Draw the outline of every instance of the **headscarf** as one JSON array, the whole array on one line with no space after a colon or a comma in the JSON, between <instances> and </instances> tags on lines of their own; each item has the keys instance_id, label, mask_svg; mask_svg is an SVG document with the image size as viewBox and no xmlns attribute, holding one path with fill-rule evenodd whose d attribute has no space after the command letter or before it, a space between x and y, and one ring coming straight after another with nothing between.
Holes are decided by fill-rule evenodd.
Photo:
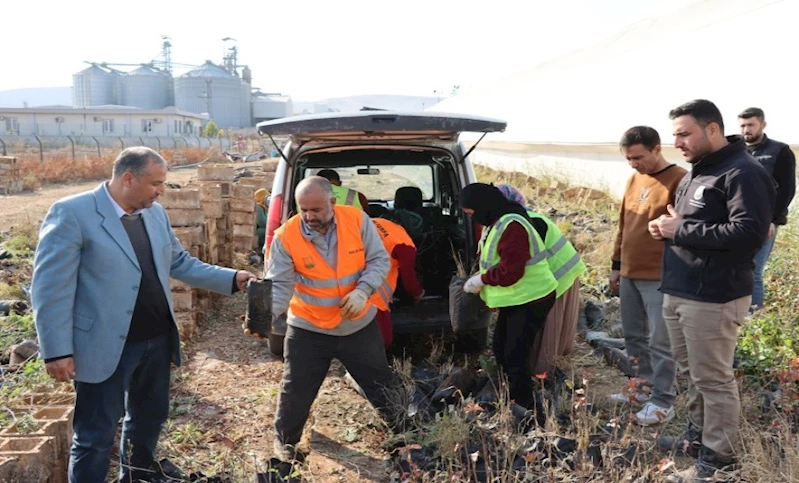
<instances>
[{"instance_id":1,"label":"headscarf","mask_svg":"<svg viewBox=\"0 0 799 483\"><path fill-rule=\"evenodd\" d=\"M513 213L519 214L529 219L525 209L517 203L509 201L497 187L483 183L472 183L463 188L460 197L460 207L474 210L472 218L485 227L492 225L502 216L506 214Z\"/></svg>"},{"instance_id":2,"label":"headscarf","mask_svg":"<svg viewBox=\"0 0 799 483\"><path fill-rule=\"evenodd\" d=\"M502 184L497 186L497 187L503 195L509 201L517 203L525 208L527 205L527 201L525 197L518 189L513 186L509 184Z\"/></svg>"},{"instance_id":3,"label":"headscarf","mask_svg":"<svg viewBox=\"0 0 799 483\"><path fill-rule=\"evenodd\" d=\"M254 194L254 198L256 203L266 208L265 199L267 194L267 190L263 188L257 190Z\"/></svg>"}]
</instances>

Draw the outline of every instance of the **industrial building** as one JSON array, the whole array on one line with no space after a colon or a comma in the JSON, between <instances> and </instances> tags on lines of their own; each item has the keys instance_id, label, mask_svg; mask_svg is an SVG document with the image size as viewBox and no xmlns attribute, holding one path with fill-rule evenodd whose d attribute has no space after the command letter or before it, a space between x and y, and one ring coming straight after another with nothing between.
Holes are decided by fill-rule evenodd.
<instances>
[{"instance_id":1,"label":"industrial building","mask_svg":"<svg viewBox=\"0 0 799 483\"><path fill-rule=\"evenodd\" d=\"M176 77L172 77L172 66L177 64L171 62L171 44L168 40L163 43L162 60L138 65L137 69L127 72L116 70L117 66L131 66L131 64L93 63L87 68L73 75L73 108L86 108L105 105L118 105L152 110L173 106L183 112L203 114L221 128L245 128L254 126L256 122L292 115L292 104L289 95L253 93L251 72L248 66L237 64L237 47L230 47L221 65L208 61Z\"/></svg>"},{"instance_id":2,"label":"industrial building","mask_svg":"<svg viewBox=\"0 0 799 483\"><path fill-rule=\"evenodd\" d=\"M169 137L196 136L200 134L200 129L210 120L207 115L183 111L173 106L160 109L146 109L122 106L111 106L80 109L65 106L22 108L0 108L0 136L8 135L29 136L102 136L125 137Z\"/></svg>"}]
</instances>

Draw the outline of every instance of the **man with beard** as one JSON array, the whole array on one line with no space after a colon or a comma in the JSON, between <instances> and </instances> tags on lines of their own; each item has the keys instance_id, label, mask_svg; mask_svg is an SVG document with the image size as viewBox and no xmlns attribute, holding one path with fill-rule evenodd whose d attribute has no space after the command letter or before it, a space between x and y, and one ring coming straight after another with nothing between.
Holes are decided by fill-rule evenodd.
<instances>
[{"instance_id":1,"label":"man with beard","mask_svg":"<svg viewBox=\"0 0 799 483\"><path fill-rule=\"evenodd\" d=\"M762 308L764 304L763 271L775 243L778 226L787 224L788 208L795 194L796 165L794 153L787 144L769 138L764 132L766 125L765 116L763 110L758 108L749 108L737 115L741 132L750 154L771 174L777 185L776 200L774 210L774 216L769 229L768 238L755 257L754 284L751 304L753 311Z\"/></svg>"},{"instance_id":2,"label":"man with beard","mask_svg":"<svg viewBox=\"0 0 799 483\"><path fill-rule=\"evenodd\" d=\"M386 280L390 265L390 259L372 221L363 210L350 206L338 205L330 182L323 177L313 176L301 181L295 191L300 211L277 230L269 252L269 260L266 278L273 282L272 314L287 313L287 330L284 343L285 364L275 419L275 451L282 460L302 460L305 456L297 448L313 402L334 358L339 360L362 389L368 399L390 424L394 422L390 412L389 391L395 387L393 374L388 364L380 332L374 319L378 310L387 310L392 294Z\"/></svg>"},{"instance_id":3,"label":"man with beard","mask_svg":"<svg viewBox=\"0 0 799 483\"><path fill-rule=\"evenodd\" d=\"M741 136L725 137L723 119L717 107L708 100L694 100L674 109L668 114L673 123L674 145L692 167L677 189L675 207L667 205L668 213L649 222L649 231L656 240L665 240L661 289L664 294L663 315L668 328L673 356L682 372L689 376L687 433L681 438L659 438L661 448L680 449L698 456L696 465L670 477L669 481L684 482L706 481L715 477L717 471L731 469L739 442L739 423L741 404L732 366L738 328L745 322L752 295L754 256L766 239L773 214L775 187L769 173L750 156Z\"/></svg>"}]
</instances>

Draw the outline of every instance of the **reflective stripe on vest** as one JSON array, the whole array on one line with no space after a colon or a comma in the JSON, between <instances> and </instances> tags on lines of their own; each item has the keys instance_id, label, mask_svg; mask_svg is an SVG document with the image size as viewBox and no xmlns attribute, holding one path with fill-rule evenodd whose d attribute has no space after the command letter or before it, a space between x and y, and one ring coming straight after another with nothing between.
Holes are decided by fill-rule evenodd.
<instances>
[{"instance_id":1,"label":"reflective stripe on vest","mask_svg":"<svg viewBox=\"0 0 799 483\"><path fill-rule=\"evenodd\" d=\"M535 229L527 219L517 214L506 214L501 217L489 231L481 249L480 264L480 273L483 274L500 263L500 257L497 250L502 235L511 222L519 222L527 232L530 246L530 259L526 262L523 276L514 284L508 287L486 285L480 292L480 296L490 308L504 307L521 305L541 298L551 293L557 287L557 283L549 267L547 260L548 252L543 246L543 242Z\"/></svg>"},{"instance_id":2,"label":"reflective stripe on vest","mask_svg":"<svg viewBox=\"0 0 799 483\"><path fill-rule=\"evenodd\" d=\"M551 270L558 283L556 294L558 298L569 289L577 278L584 273L587 269L579 254L573 246L555 223L548 218L531 210L527 211L529 217L543 220L547 225L547 233L544 242L548 255L547 259Z\"/></svg>"},{"instance_id":3,"label":"reflective stripe on vest","mask_svg":"<svg viewBox=\"0 0 799 483\"><path fill-rule=\"evenodd\" d=\"M356 191L342 186L332 185L333 193L335 195L337 204L341 204L347 206L352 206L358 208L362 208L358 195Z\"/></svg>"},{"instance_id":4,"label":"reflective stripe on vest","mask_svg":"<svg viewBox=\"0 0 799 483\"><path fill-rule=\"evenodd\" d=\"M491 236L491 232L496 231L503 232L512 221L529 224L529 222L517 214L509 214L504 216L492 227L491 227L482 247L481 252L496 253L498 246L500 237L493 237L490 243L485 246ZM540 237L536 232L535 237L528 229L528 240L531 251L531 258L525 263L528 265L533 265L547 258L548 253L541 248ZM494 267L489 265L489 260L480 257L480 268L487 270ZM499 263L497 258L496 264Z\"/></svg>"},{"instance_id":5,"label":"reflective stripe on vest","mask_svg":"<svg viewBox=\"0 0 799 483\"><path fill-rule=\"evenodd\" d=\"M397 245L407 245L415 248L415 244L404 228L400 225L388 220L380 218L371 219L374 224L386 250L391 258L391 265L386 280L392 291L396 289L399 273L399 261L392 257L394 249Z\"/></svg>"},{"instance_id":6,"label":"reflective stripe on vest","mask_svg":"<svg viewBox=\"0 0 799 483\"><path fill-rule=\"evenodd\" d=\"M337 244L338 249L335 268L331 267L309 239L302 234L300 216L294 216L276 231L275 235L292 258L297 275L294 292L289 305L289 310L292 314L324 329L332 329L338 326L342 321L340 305L343 297L356 288L366 264L361 229L365 214L358 208L335 205L334 210ZM392 289L385 282L369 298L363 312L355 316L353 320L363 317L372 305L381 310L387 310L392 296Z\"/></svg>"}]
</instances>

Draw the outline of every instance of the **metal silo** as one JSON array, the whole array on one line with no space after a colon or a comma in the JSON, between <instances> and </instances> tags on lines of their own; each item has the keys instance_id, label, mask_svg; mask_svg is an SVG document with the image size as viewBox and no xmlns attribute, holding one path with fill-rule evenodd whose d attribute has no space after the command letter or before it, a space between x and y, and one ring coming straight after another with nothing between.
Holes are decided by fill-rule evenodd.
<instances>
[{"instance_id":1,"label":"metal silo","mask_svg":"<svg viewBox=\"0 0 799 483\"><path fill-rule=\"evenodd\" d=\"M73 107L81 108L86 107L102 105L117 104L118 81L119 75L114 72L110 72L103 69L96 65L93 65L78 73L73 75Z\"/></svg>"},{"instance_id":2,"label":"metal silo","mask_svg":"<svg viewBox=\"0 0 799 483\"><path fill-rule=\"evenodd\" d=\"M205 64L178 77L175 81L175 104L179 109L195 113L207 113L217 126L222 128L233 127L242 127L242 104L243 90L241 80L227 71L207 60Z\"/></svg>"},{"instance_id":3,"label":"metal silo","mask_svg":"<svg viewBox=\"0 0 799 483\"><path fill-rule=\"evenodd\" d=\"M169 74L147 66L142 66L130 72L123 77L121 83L121 103L126 106L136 107L146 109L160 109L169 106L171 97L170 93L172 89L172 80Z\"/></svg>"},{"instance_id":4,"label":"metal silo","mask_svg":"<svg viewBox=\"0 0 799 483\"><path fill-rule=\"evenodd\" d=\"M241 123L240 127L252 127L252 105L251 101L252 97L251 93L252 91L250 84L246 82L241 81L242 96L241 103Z\"/></svg>"}]
</instances>

